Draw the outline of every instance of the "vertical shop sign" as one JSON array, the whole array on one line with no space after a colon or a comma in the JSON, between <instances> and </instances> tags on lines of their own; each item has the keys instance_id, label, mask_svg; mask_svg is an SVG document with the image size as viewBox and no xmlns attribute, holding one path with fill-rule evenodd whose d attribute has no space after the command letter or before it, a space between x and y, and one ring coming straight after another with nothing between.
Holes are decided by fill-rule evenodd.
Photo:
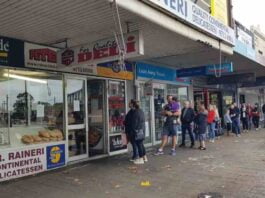
<instances>
[{"instance_id":1,"label":"vertical shop sign","mask_svg":"<svg viewBox=\"0 0 265 198\"><path fill-rule=\"evenodd\" d=\"M0 37L0 65L6 66L17 67L24 67L24 42L16 39L13 39L5 37Z\"/></svg>"},{"instance_id":2,"label":"vertical shop sign","mask_svg":"<svg viewBox=\"0 0 265 198\"><path fill-rule=\"evenodd\" d=\"M228 5L227 0L211 0L211 15L223 23L223 24L228 25Z\"/></svg>"}]
</instances>

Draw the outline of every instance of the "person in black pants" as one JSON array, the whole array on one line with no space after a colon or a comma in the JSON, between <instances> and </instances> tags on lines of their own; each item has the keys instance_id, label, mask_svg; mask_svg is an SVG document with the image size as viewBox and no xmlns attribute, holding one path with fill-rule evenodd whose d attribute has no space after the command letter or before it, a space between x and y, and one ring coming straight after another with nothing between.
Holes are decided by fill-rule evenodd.
<instances>
[{"instance_id":1,"label":"person in black pants","mask_svg":"<svg viewBox=\"0 0 265 198\"><path fill-rule=\"evenodd\" d=\"M256 130L260 129L259 128L260 114L259 109L259 105L256 103L253 110L252 109L252 113L253 119L252 117L253 124Z\"/></svg>"},{"instance_id":2,"label":"person in black pants","mask_svg":"<svg viewBox=\"0 0 265 198\"><path fill-rule=\"evenodd\" d=\"M249 126L248 119L249 121L248 114L246 104L242 104L241 107L240 113L241 115L240 117L242 122L243 128L243 132L247 132L249 130Z\"/></svg>"},{"instance_id":3,"label":"person in black pants","mask_svg":"<svg viewBox=\"0 0 265 198\"><path fill-rule=\"evenodd\" d=\"M132 146L133 151L133 155L131 159L130 158L130 162L131 160L132 162L138 158L139 158L138 149L137 151L137 146L134 140L134 136L132 128L132 119L135 109L135 107L134 109L132 102L133 104L134 100L131 100L129 104L130 111L129 109L129 111L126 115L124 123L125 127L125 131L127 138L128 142L130 142Z\"/></svg>"},{"instance_id":4,"label":"person in black pants","mask_svg":"<svg viewBox=\"0 0 265 198\"><path fill-rule=\"evenodd\" d=\"M191 143L190 148L193 148L194 146L194 136L192 130L191 123L193 122L195 117L195 113L193 109L191 108L190 103L191 102L187 101L186 100L185 105L181 112L181 120L182 126L181 124L182 132L182 142L180 146L178 147L185 147L186 131L188 131L190 137Z\"/></svg>"},{"instance_id":5,"label":"person in black pants","mask_svg":"<svg viewBox=\"0 0 265 198\"><path fill-rule=\"evenodd\" d=\"M134 139L133 141L136 145L138 151L139 157L139 158L134 161L134 164L143 164L148 161L146 155L146 153L143 141L144 141L145 137L145 117L144 112L140 109L139 102L134 100L131 100L132 107L134 108L134 112L133 113L131 122L132 122L131 126L132 128L132 132Z\"/></svg>"},{"instance_id":6,"label":"person in black pants","mask_svg":"<svg viewBox=\"0 0 265 198\"><path fill-rule=\"evenodd\" d=\"M264 103L262 107L262 111L264 118L264 129L265 127L265 104Z\"/></svg>"}]
</instances>

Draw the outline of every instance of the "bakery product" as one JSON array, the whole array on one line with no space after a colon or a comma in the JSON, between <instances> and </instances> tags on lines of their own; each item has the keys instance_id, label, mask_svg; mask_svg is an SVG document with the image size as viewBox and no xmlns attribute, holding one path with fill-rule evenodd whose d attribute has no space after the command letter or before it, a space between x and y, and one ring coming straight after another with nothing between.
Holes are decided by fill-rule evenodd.
<instances>
[{"instance_id":1,"label":"bakery product","mask_svg":"<svg viewBox=\"0 0 265 198\"><path fill-rule=\"evenodd\" d=\"M29 135L23 135L21 139L21 141L25 144L30 144L34 143L34 141L33 136Z\"/></svg>"},{"instance_id":2,"label":"bakery product","mask_svg":"<svg viewBox=\"0 0 265 198\"><path fill-rule=\"evenodd\" d=\"M39 136L41 137L50 138L50 133L49 132L51 131L47 130L41 130L43 131L39 131Z\"/></svg>"},{"instance_id":3,"label":"bakery product","mask_svg":"<svg viewBox=\"0 0 265 198\"><path fill-rule=\"evenodd\" d=\"M34 143L38 143L42 141L42 138L40 136L36 135L34 136L32 136L32 137L34 141Z\"/></svg>"}]
</instances>

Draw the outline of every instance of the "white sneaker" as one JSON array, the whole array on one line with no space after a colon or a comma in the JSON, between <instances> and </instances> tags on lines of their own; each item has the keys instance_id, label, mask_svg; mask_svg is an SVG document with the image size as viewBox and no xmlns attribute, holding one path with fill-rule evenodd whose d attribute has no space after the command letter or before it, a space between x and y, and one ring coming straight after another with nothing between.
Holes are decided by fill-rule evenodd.
<instances>
[{"instance_id":1,"label":"white sneaker","mask_svg":"<svg viewBox=\"0 0 265 198\"><path fill-rule=\"evenodd\" d=\"M139 165L144 164L144 162L143 158L138 158L140 159L136 159L134 162L134 164Z\"/></svg>"},{"instance_id":2,"label":"white sneaker","mask_svg":"<svg viewBox=\"0 0 265 198\"><path fill-rule=\"evenodd\" d=\"M143 158L144 162L148 162L148 160L147 156L144 156Z\"/></svg>"}]
</instances>

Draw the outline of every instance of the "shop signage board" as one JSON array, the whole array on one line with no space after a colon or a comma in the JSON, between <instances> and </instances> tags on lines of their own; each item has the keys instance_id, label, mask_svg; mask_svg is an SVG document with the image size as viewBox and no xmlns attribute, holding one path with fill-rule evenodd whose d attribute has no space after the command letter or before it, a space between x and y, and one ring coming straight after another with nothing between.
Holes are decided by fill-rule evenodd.
<instances>
[{"instance_id":1,"label":"shop signage board","mask_svg":"<svg viewBox=\"0 0 265 198\"><path fill-rule=\"evenodd\" d=\"M124 66L119 65L119 61L110 61L112 62L99 63L97 66L97 75L100 76L113 78L120 79L129 80L133 80L134 75L133 74L133 63L129 62L126 61Z\"/></svg>"},{"instance_id":2,"label":"shop signage board","mask_svg":"<svg viewBox=\"0 0 265 198\"><path fill-rule=\"evenodd\" d=\"M251 83L256 82L256 78L255 74L251 73L247 73L245 74L239 74L235 75L223 76L219 78L216 78L212 77L208 79L208 85L223 84L230 84L247 83Z\"/></svg>"},{"instance_id":3,"label":"shop signage board","mask_svg":"<svg viewBox=\"0 0 265 198\"><path fill-rule=\"evenodd\" d=\"M200 76L211 75L215 75L215 73L219 73L224 74L232 73L233 71L233 64L231 63L222 63L221 66L218 64L213 65L201 66L192 68L178 69L176 73L177 77L185 77Z\"/></svg>"},{"instance_id":4,"label":"shop signage board","mask_svg":"<svg viewBox=\"0 0 265 198\"><path fill-rule=\"evenodd\" d=\"M64 67L68 68L74 66L76 67L81 66L82 68L86 68L86 66L91 66L99 63L113 61L119 59L119 50L116 41L114 37L106 39L101 40L88 44L82 45L75 47L58 51L58 61L59 67ZM126 53L125 58L130 58L139 56L143 55L144 51L143 44L143 38L141 32L137 31L136 32L132 32L124 35L124 37L126 48Z\"/></svg>"},{"instance_id":5,"label":"shop signage board","mask_svg":"<svg viewBox=\"0 0 265 198\"><path fill-rule=\"evenodd\" d=\"M137 64L136 62L136 72L137 78L148 79L152 80L165 81L176 84L185 86L189 86L191 84L191 80L188 78L178 78L176 74L176 70L170 68L159 66L143 63L138 62Z\"/></svg>"},{"instance_id":6,"label":"shop signage board","mask_svg":"<svg viewBox=\"0 0 265 198\"><path fill-rule=\"evenodd\" d=\"M57 53L58 49L41 45L29 43L26 42L25 45L24 54L25 52L25 66L27 67L40 69L51 70L58 70L57 65Z\"/></svg>"},{"instance_id":7,"label":"shop signage board","mask_svg":"<svg viewBox=\"0 0 265 198\"><path fill-rule=\"evenodd\" d=\"M8 38L9 37L4 37L0 36L0 65L4 66L19 67L24 67L24 42L20 40Z\"/></svg>"},{"instance_id":8,"label":"shop signage board","mask_svg":"<svg viewBox=\"0 0 265 198\"><path fill-rule=\"evenodd\" d=\"M0 182L8 180L26 176L31 175L38 173L43 172L50 169L61 167L65 165L65 144L61 143L61 144L55 143L57 144L42 144L31 146L27 146L20 148L1 149L0 154Z\"/></svg>"},{"instance_id":9,"label":"shop signage board","mask_svg":"<svg viewBox=\"0 0 265 198\"><path fill-rule=\"evenodd\" d=\"M159 8L173 16L183 20L196 27L232 45L234 45L235 41L235 39L234 30L221 22L207 12L191 1L189 0L141 0L154 5Z\"/></svg>"},{"instance_id":10,"label":"shop signage board","mask_svg":"<svg viewBox=\"0 0 265 198\"><path fill-rule=\"evenodd\" d=\"M136 65L136 69L137 77L140 78L153 79L157 80L170 81L175 81L176 79L176 73L174 69L163 67L152 65L144 63L137 63Z\"/></svg>"},{"instance_id":11,"label":"shop signage board","mask_svg":"<svg viewBox=\"0 0 265 198\"><path fill-rule=\"evenodd\" d=\"M255 58L254 40L254 34L240 23L236 21L235 23L236 25L236 38L234 50L235 51L240 54L250 59L255 61L256 57Z\"/></svg>"},{"instance_id":12,"label":"shop signage board","mask_svg":"<svg viewBox=\"0 0 265 198\"><path fill-rule=\"evenodd\" d=\"M227 25L228 25L228 3L227 1L229 0L211 0L211 15L213 16L224 24Z\"/></svg>"}]
</instances>

